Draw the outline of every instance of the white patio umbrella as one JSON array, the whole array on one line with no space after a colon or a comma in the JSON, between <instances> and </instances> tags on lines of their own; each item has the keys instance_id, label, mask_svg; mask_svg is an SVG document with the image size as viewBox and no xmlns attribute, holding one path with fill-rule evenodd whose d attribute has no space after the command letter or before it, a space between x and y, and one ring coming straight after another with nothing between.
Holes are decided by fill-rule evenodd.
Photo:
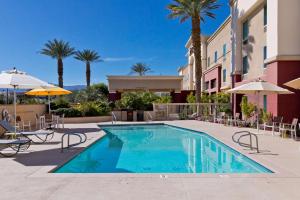
<instances>
[{"instance_id":1,"label":"white patio umbrella","mask_svg":"<svg viewBox=\"0 0 300 200\"><path fill-rule=\"evenodd\" d=\"M19 71L15 68L12 70L6 71L2 71L0 75L0 88L9 88L13 89L14 93L14 115L15 131L16 133L16 89L25 89L44 88L49 88L54 87L54 86L47 83L34 77L29 75L24 72Z\"/></svg>"},{"instance_id":2,"label":"white patio umbrella","mask_svg":"<svg viewBox=\"0 0 300 200\"><path fill-rule=\"evenodd\" d=\"M284 84L285 85L292 88L296 89L300 89L300 77L296 79L295 79Z\"/></svg>"},{"instance_id":3,"label":"white patio umbrella","mask_svg":"<svg viewBox=\"0 0 300 200\"><path fill-rule=\"evenodd\" d=\"M259 108L259 99L260 95L277 94L292 94L294 93L286 89L280 87L271 83L263 81L259 79L255 81L244 84L227 91L227 93L240 94L253 94L257 95L257 108L258 106L257 113L257 129L259 133L259 120L258 116Z\"/></svg>"}]
</instances>

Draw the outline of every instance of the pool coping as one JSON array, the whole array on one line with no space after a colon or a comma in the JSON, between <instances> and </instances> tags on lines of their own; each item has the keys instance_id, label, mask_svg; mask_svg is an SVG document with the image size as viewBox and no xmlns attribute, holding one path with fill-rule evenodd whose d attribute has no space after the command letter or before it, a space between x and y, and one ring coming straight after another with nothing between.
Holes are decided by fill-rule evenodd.
<instances>
[{"instance_id":1,"label":"pool coping","mask_svg":"<svg viewBox=\"0 0 300 200\"><path fill-rule=\"evenodd\" d=\"M227 143L221 139L219 139L208 133L190 128L183 127L179 125L174 125L167 122L159 123L145 123L111 124L98 124L98 127L109 126L115 126L154 125L166 125L191 131L196 132L203 133L235 151L240 154L241 154L256 163L273 172L274 173L52 173L73 159L85 150L99 141L106 135L105 131L101 129L100 132L104 133L89 144L70 156L65 159L59 164L55 166L46 166L42 167L34 173L28 177L71 177L69 178L83 177L98 178L96 177L109 178L158 178L162 179L167 178L200 178L198 177L207 178L275 178L298 177L293 174L283 169L282 170L278 170L263 161L258 160L254 157L250 155L246 155L238 149Z\"/></svg>"}]
</instances>

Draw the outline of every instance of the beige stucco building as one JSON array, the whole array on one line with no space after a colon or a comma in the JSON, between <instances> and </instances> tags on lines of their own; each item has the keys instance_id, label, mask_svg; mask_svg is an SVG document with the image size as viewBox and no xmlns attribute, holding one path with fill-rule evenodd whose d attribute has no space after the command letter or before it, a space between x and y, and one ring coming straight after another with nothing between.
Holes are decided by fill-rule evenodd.
<instances>
[{"instance_id":1,"label":"beige stucco building","mask_svg":"<svg viewBox=\"0 0 300 200\"><path fill-rule=\"evenodd\" d=\"M231 38L230 34L231 28L231 17L228 17L220 27L210 36L202 36L202 69L203 75L202 90L207 92L211 94L229 88L230 84L231 60ZM185 80L183 87L184 89L189 90L195 89L195 70L194 55L191 50L192 46L192 42L190 37L186 45L187 51L188 64L184 67L179 69L179 74L183 75Z\"/></svg>"},{"instance_id":2,"label":"beige stucco building","mask_svg":"<svg viewBox=\"0 0 300 200\"><path fill-rule=\"evenodd\" d=\"M300 30L299 26L300 16L300 0L229 0L231 10L231 14L219 28L209 37L202 36L202 56L203 78L202 89L211 94L258 79L262 79L283 87L285 83L300 76ZM295 95L265 95L260 102L260 107L270 112L275 116L284 116L284 121L290 121L294 117L300 117L300 92L289 88ZM188 63L186 67L180 69L180 74L187 78L183 86L187 89L194 89L195 81L194 56L191 52L191 39L186 43ZM240 108L241 95L233 95L232 102L234 112L240 112ZM248 96L249 101L255 101L253 96Z\"/></svg>"}]
</instances>

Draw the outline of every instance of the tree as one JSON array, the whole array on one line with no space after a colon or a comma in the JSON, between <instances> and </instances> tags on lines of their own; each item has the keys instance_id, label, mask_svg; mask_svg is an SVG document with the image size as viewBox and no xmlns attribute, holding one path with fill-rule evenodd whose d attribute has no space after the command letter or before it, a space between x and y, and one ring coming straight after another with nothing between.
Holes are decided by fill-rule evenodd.
<instances>
[{"instance_id":1,"label":"tree","mask_svg":"<svg viewBox=\"0 0 300 200\"><path fill-rule=\"evenodd\" d=\"M85 62L86 66L86 79L87 87L90 87L90 82L91 72L90 65L92 62L96 62L103 61L100 58L100 57L96 51L86 49L82 51L79 51L75 52L75 54L74 58L81 61Z\"/></svg>"},{"instance_id":2,"label":"tree","mask_svg":"<svg viewBox=\"0 0 300 200\"><path fill-rule=\"evenodd\" d=\"M217 0L172 0L175 2L167 7L171 12L168 17L172 19L176 18L180 18L181 24L189 19L191 19L192 28L191 35L192 46L192 50L194 54L195 62L195 72L196 78L195 82L196 90L196 102L200 104L202 69L201 46L201 22L205 22L205 17L215 18L215 14L211 12L218 8Z\"/></svg>"},{"instance_id":3,"label":"tree","mask_svg":"<svg viewBox=\"0 0 300 200\"><path fill-rule=\"evenodd\" d=\"M55 59L57 59L58 80L59 87L63 88L63 59L72 55L75 53L75 49L72 47L71 47L69 43L62 40L60 40L54 39L53 41L49 41L45 44L43 49L40 52L41 54L49 56Z\"/></svg>"},{"instance_id":4,"label":"tree","mask_svg":"<svg viewBox=\"0 0 300 200\"><path fill-rule=\"evenodd\" d=\"M149 66L144 63L138 63L134 64L131 68L131 72L134 73L139 74L137 75L142 76L146 75L146 73L151 71L151 68L147 67Z\"/></svg>"}]
</instances>

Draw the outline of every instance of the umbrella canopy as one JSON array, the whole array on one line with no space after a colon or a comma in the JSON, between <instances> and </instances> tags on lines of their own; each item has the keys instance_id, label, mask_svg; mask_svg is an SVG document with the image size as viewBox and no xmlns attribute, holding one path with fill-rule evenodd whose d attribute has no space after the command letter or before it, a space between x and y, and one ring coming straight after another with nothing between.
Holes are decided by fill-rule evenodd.
<instances>
[{"instance_id":1,"label":"umbrella canopy","mask_svg":"<svg viewBox=\"0 0 300 200\"><path fill-rule=\"evenodd\" d=\"M59 87L53 87L51 88L42 88L34 89L25 93L26 95L37 96L48 96L48 103L49 115L51 112L51 103L50 96L54 96L67 95L72 93L72 92Z\"/></svg>"},{"instance_id":2,"label":"umbrella canopy","mask_svg":"<svg viewBox=\"0 0 300 200\"><path fill-rule=\"evenodd\" d=\"M14 68L13 70L7 71L3 71L0 75L0 88L6 88L25 89L44 88L55 87L39 79L29 75L24 72L18 71L18 70Z\"/></svg>"},{"instance_id":3,"label":"umbrella canopy","mask_svg":"<svg viewBox=\"0 0 300 200\"><path fill-rule=\"evenodd\" d=\"M296 78L298 79L295 79L284 84L285 85L292 88L296 89L300 89L300 78Z\"/></svg>"},{"instance_id":4,"label":"umbrella canopy","mask_svg":"<svg viewBox=\"0 0 300 200\"><path fill-rule=\"evenodd\" d=\"M25 93L26 95L37 96L52 96L67 95L72 93L72 92L59 87L55 87L51 88L44 88L34 89L29 91Z\"/></svg>"},{"instance_id":5,"label":"umbrella canopy","mask_svg":"<svg viewBox=\"0 0 300 200\"><path fill-rule=\"evenodd\" d=\"M1 72L0 77L0 88L13 88L14 90L14 115L15 133L16 131L16 89L27 89L42 88L46 88L53 87L53 86L41 80L29 75L24 72L18 71L15 67L13 70Z\"/></svg>"},{"instance_id":6,"label":"umbrella canopy","mask_svg":"<svg viewBox=\"0 0 300 200\"><path fill-rule=\"evenodd\" d=\"M276 94L292 94L294 93L286 89L280 87L271 83L263 81L259 79L259 80L247 83L229 90L228 89L227 93L240 94L255 94L258 96L257 103L258 108L259 106L259 95ZM257 109L257 130L259 133L259 120L258 115L259 109Z\"/></svg>"},{"instance_id":7,"label":"umbrella canopy","mask_svg":"<svg viewBox=\"0 0 300 200\"><path fill-rule=\"evenodd\" d=\"M271 83L260 80L259 80L257 81L250 82L234 88L227 91L227 93L244 94L265 94L263 95L270 94L292 94L294 93L286 89L280 87Z\"/></svg>"}]
</instances>

